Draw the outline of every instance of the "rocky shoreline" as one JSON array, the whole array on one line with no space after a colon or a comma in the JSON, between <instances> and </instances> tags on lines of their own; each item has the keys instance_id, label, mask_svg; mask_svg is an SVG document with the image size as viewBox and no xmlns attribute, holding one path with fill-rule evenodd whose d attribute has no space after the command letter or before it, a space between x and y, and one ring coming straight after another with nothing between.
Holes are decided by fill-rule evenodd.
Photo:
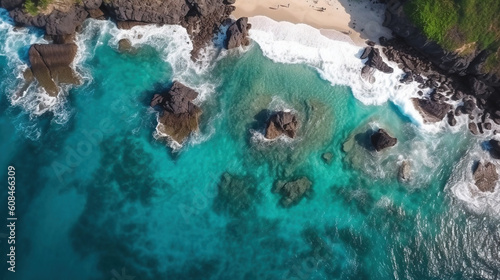
<instances>
[{"instance_id":1,"label":"rocky shoreline","mask_svg":"<svg viewBox=\"0 0 500 280\"><path fill-rule=\"evenodd\" d=\"M408 0L388 0L384 25L393 31L395 38L388 40L382 37L380 41L384 53L389 60L395 62L407 74L400 82L407 83L414 81L420 83L421 89L429 88L433 91L423 109L432 107L431 111L438 112L436 118L443 119L447 114L449 125L455 125L454 116L465 114L469 115L470 122L469 127L472 134L481 134L492 128L492 122L500 126L500 77L494 74L483 72L484 64L489 53L487 50L476 50L466 55L446 50L433 41L427 39L409 20L403 9L403 5ZM449 100L458 101L459 105L455 110L446 112L448 106L438 104L446 104Z\"/></svg>"},{"instance_id":2,"label":"rocky shoreline","mask_svg":"<svg viewBox=\"0 0 500 280\"><path fill-rule=\"evenodd\" d=\"M31 15L22 8L23 0L0 0L0 7L6 8L16 23L21 26L34 26L45 29L46 34L54 43L43 45L38 44L30 47L29 56L33 76L50 96L57 96L58 90L57 83L79 83L71 65L77 52L74 38L84 20L89 18L114 20L119 28L128 29L138 25L151 24L173 24L185 27L193 42L192 58L196 59L201 49L208 45L223 24L228 26L224 46L228 49L249 45L248 31L251 27L246 17L233 21L229 17L234 8L234 1L200 0L188 0L184 2L173 0L162 1L88 0L61 9L53 8L49 12ZM384 25L394 31L395 39L380 38L380 47L370 41L359 59L366 59L365 66L361 71L362 79L373 82L373 71L393 73L394 69L384 62L384 57L398 65L406 73L399 82L404 83L417 82L422 90L427 89L432 93L427 96L420 92L421 97L412 100L414 106L428 123L440 122L445 119L451 127L457 124L456 117L465 114L469 119L468 129L472 134L479 135L491 130L497 133L494 124L500 125L500 79L493 75L482 73L481 69L485 59L485 52L480 51L465 57L444 50L435 43L428 41L409 21L403 13L404 0L389 0L387 4L387 11ZM194 131L198 130L198 120L203 111L192 102L199 94L179 82L175 82L167 93L156 94L151 102L152 107L160 108L159 130L181 144ZM295 137L298 124L296 116L286 112L275 112L268 120L265 137L272 140L284 134L291 139ZM396 145L397 140L382 129L371 135L372 144L377 152ZM481 185L478 189L492 191L491 180L498 180L495 169L486 163L478 168L476 180L483 182L486 177L489 185ZM298 192L300 198L310 187L311 183L306 182L307 187L299 187L300 191L288 190L286 186L295 186L291 183L280 185L277 191L286 196ZM409 178L409 164L403 164L400 177L405 181ZM120 42L120 49L133 52L133 48L125 42ZM296 203L295 197L283 204L287 207ZM324 160L329 164L332 155L327 155Z\"/></svg>"},{"instance_id":3,"label":"rocky shoreline","mask_svg":"<svg viewBox=\"0 0 500 280\"><path fill-rule=\"evenodd\" d=\"M52 44L32 46L29 53L31 68L34 77L50 96L57 96L59 91L58 83L79 84L78 79L70 66L76 54L76 47L74 43L75 33L80 32L83 21L88 18L92 18L101 20L110 19L116 22L118 28L129 29L138 25L155 24L180 25L185 27L192 40L193 48L191 53L192 59L196 60L201 50L210 43L223 24L230 25L228 32L227 48L233 48L249 44L248 35L249 24L246 17L234 22L230 19L230 15L234 8L232 0L190 0L186 1L170 0L166 1L112 0L107 1L99 0L84 0L77 2L50 4L43 9L39 8L37 14L31 14L23 7L25 0L0 0L0 7L8 10L10 16L18 26L34 26L45 30L46 37ZM132 48L124 48L121 43L121 48L127 50Z\"/></svg>"}]
</instances>

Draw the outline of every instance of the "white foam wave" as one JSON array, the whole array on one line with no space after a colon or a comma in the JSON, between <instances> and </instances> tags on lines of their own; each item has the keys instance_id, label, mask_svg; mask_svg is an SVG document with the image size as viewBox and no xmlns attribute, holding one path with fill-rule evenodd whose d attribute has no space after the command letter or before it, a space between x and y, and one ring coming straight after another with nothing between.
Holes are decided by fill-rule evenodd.
<instances>
[{"instance_id":1,"label":"white foam wave","mask_svg":"<svg viewBox=\"0 0 500 280\"><path fill-rule=\"evenodd\" d=\"M399 81L404 73L393 62L388 62L394 69L394 73L388 75L377 70L374 74L375 81L371 83L362 79L361 70L364 65L359 57L363 49L348 42L349 38L344 41L333 40L326 37L318 30L305 24L294 24L287 22L277 22L267 17L258 16L250 18L253 27L250 31L250 36L261 48L265 56L278 63L302 63L315 68L320 73L321 77L335 85L345 85L350 87L355 97L366 105L378 105L390 101L394 103L404 115L408 116L419 128L429 132L440 132L448 126L444 121L437 124L425 124L422 117L412 104L411 98L418 97L418 83L402 84Z\"/></svg>"},{"instance_id":2,"label":"white foam wave","mask_svg":"<svg viewBox=\"0 0 500 280\"><path fill-rule=\"evenodd\" d=\"M482 192L476 187L473 172L473 165L478 161L489 161L493 163L497 166L497 171L499 170L498 165L493 161L491 161L487 151L482 149L481 145L478 144L473 146L466 154L456 165L448 182L445 189L453 194L453 196L463 203L468 209L480 214L487 213L497 217L500 213L500 185L497 181L494 192Z\"/></svg>"},{"instance_id":3,"label":"white foam wave","mask_svg":"<svg viewBox=\"0 0 500 280\"><path fill-rule=\"evenodd\" d=\"M111 35L108 43L110 47L118 49L119 41L123 39L130 41L132 47L139 48L146 46L153 47L172 68L173 72L172 80L179 81L192 88L199 93L198 98L192 102L199 105L215 93L217 87L220 81L207 78L217 61L223 58L227 52L221 50L216 46L209 46L201 51L196 61L191 60L191 52L193 48L192 42L187 32L184 27L173 25L158 26L152 25L136 26L129 30L118 29L114 23L107 21L88 20L85 31L90 37L96 32L100 32L100 36ZM205 141L213 135L214 131L209 126L209 131L205 133L198 132L194 133L188 143L191 145ZM182 148L182 144L175 141L160 131L161 124L158 124L154 136L156 138L166 138L169 145L176 151ZM81 48L87 53L95 52L96 46L85 46ZM102 44L107 40L103 37L98 40ZM92 52L91 48L95 48Z\"/></svg>"}]
</instances>

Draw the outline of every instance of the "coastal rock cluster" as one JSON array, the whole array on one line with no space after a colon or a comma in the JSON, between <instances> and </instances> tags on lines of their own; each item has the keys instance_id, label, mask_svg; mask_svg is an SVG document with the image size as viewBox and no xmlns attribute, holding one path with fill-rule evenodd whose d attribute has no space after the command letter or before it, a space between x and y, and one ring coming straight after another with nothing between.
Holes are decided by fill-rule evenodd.
<instances>
[{"instance_id":1,"label":"coastal rock cluster","mask_svg":"<svg viewBox=\"0 0 500 280\"><path fill-rule=\"evenodd\" d=\"M161 114L158 120L160 124L159 129L160 132L166 134L178 143L182 143L192 132L198 130L198 121L199 117L202 113L202 110L191 102L198 97L198 93L197 92L179 82L175 81L170 89L165 94L155 94L151 102L151 107L156 107L161 110Z\"/></svg>"},{"instance_id":2,"label":"coastal rock cluster","mask_svg":"<svg viewBox=\"0 0 500 280\"><path fill-rule=\"evenodd\" d=\"M385 73L393 73L394 69L386 64L383 60L380 54L380 50L379 49L374 47L375 46L368 46L364 51L361 56L360 59L367 59L365 66L362 71L364 73L370 72L371 68L373 68Z\"/></svg>"},{"instance_id":3,"label":"coastal rock cluster","mask_svg":"<svg viewBox=\"0 0 500 280\"><path fill-rule=\"evenodd\" d=\"M374 148L377 152L396 145L397 143L397 139L391 136L383 129L379 129L379 130L371 135L370 139L372 144Z\"/></svg>"},{"instance_id":4,"label":"coastal rock cluster","mask_svg":"<svg viewBox=\"0 0 500 280\"><path fill-rule=\"evenodd\" d=\"M493 163L489 162L479 162L473 174L474 176L475 183L478 189L483 192L493 192L495 188L496 183L499 179L496 167Z\"/></svg>"},{"instance_id":5,"label":"coastal rock cluster","mask_svg":"<svg viewBox=\"0 0 500 280\"><path fill-rule=\"evenodd\" d=\"M296 135L296 131L298 127L298 121L296 116L290 112L280 111L271 115L267 123L265 135L266 139L274 139L282 135L286 135L290 138L294 138Z\"/></svg>"},{"instance_id":6,"label":"coastal rock cluster","mask_svg":"<svg viewBox=\"0 0 500 280\"><path fill-rule=\"evenodd\" d=\"M248 17L242 17L230 25L227 31L225 45L227 49L236 48L242 46L248 46L250 42L248 35L248 31L251 27L251 24L248 23Z\"/></svg>"},{"instance_id":7,"label":"coastal rock cluster","mask_svg":"<svg viewBox=\"0 0 500 280\"><path fill-rule=\"evenodd\" d=\"M50 96L56 96L58 92L58 88L56 83L76 84L80 82L70 65L72 63L77 51L77 46L74 44L33 44L29 50L29 59L33 75Z\"/></svg>"},{"instance_id":8,"label":"coastal rock cluster","mask_svg":"<svg viewBox=\"0 0 500 280\"><path fill-rule=\"evenodd\" d=\"M206 0L188 0L184 1L172 0L159 1L151 0L84 0L73 3L53 2L44 7L38 7L35 14L23 7L25 0L0 0L0 7L7 9L10 15L18 26L32 26L43 28L47 36L53 40L53 44L63 44L63 47L56 46L44 47L42 51L30 51L30 62L36 62L32 67L33 73L38 82L50 95L54 95L58 92L57 83L78 83L76 79L68 79L74 76L72 70L64 77L62 71L58 71L55 75L48 74L46 69L50 70L54 67L60 69L72 63L67 61L69 57L68 52L74 53L76 45L68 45L74 43L74 34L79 31L84 20L88 18L103 19L109 17L116 21L118 28L129 29L136 25L153 24L178 24L186 28L193 42L192 58L195 59L198 55L200 50L209 43L222 24L229 20L229 16L235 8L231 5L234 1ZM245 17L235 22L230 29L229 46L247 45L249 41L247 37L250 26ZM57 63L64 61L63 65L51 63L59 56L63 57ZM42 48L38 45L35 49Z\"/></svg>"},{"instance_id":9,"label":"coastal rock cluster","mask_svg":"<svg viewBox=\"0 0 500 280\"><path fill-rule=\"evenodd\" d=\"M433 41L428 39L418 28L413 25L403 9L404 0L388 0L384 25L394 32L396 38L389 40L381 37L380 42L384 47L383 51L389 60L396 62L405 73L405 75L400 82L405 83L415 81L419 83L421 88L429 88L433 91L428 101L419 104L431 109L440 114L428 116L427 111L422 114L427 121L434 119L443 119L447 114L448 122L452 126L456 124L455 115L468 114L470 120L469 127L472 134L482 134L486 130L492 130L492 122L500 125L500 78L494 74L481 72L489 52L485 50L475 50L466 54L453 51L446 50ZM435 105L445 103L450 100L459 102L459 106L454 111L445 112L447 105ZM423 106L416 106L419 110Z\"/></svg>"}]
</instances>

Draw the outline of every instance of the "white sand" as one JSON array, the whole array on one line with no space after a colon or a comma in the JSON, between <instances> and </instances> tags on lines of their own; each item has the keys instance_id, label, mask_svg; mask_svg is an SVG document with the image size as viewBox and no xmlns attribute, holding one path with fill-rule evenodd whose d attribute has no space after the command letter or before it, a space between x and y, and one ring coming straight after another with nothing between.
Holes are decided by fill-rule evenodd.
<instances>
[{"instance_id":1,"label":"white sand","mask_svg":"<svg viewBox=\"0 0 500 280\"><path fill-rule=\"evenodd\" d=\"M237 18L245 16L250 17L261 15L271 18L277 21L285 21L293 23L303 23L321 30L322 34L336 40L339 36L334 34L333 30L341 32L349 36L354 43L358 45L362 45L366 39L377 41L380 36L391 37L391 32L386 28L382 27L384 11L384 5L378 4L360 3L350 0L237 0L235 4L236 9L232 15Z\"/></svg>"}]
</instances>

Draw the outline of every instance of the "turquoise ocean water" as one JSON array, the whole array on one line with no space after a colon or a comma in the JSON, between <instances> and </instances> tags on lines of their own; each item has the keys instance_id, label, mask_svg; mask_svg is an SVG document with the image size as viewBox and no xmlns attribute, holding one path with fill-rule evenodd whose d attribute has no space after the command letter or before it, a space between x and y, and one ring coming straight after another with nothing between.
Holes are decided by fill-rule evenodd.
<instances>
[{"instance_id":1,"label":"turquoise ocean water","mask_svg":"<svg viewBox=\"0 0 500 280\"><path fill-rule=\"evenodd\" d=\"M354 97L350 88L328 82L313 68L304 64L276 63L266 57L255 41L247 50L228 52L214 49L199 66L181 59L189 45L181 28L168 27L156 29L157 33L139 45L136 55L117 52L117 38L124 35L108 22L88 21L79 40L80 54L76 67L82 78L82 85L66 89L65 97L43 114L35 114L41 104L35 88L30 88L21 99L15 101L11 98L22 82L18 77L26 63L29 43L43 42L43 34L37 29L16 30L9 23L3 10L0 32L0 83L1 95L0 134L2 178L4 183L8 165L15 166L17 184L16 273L8 272L4 260L0 279L393 279L500 279L499 261L500 229L497 217L492 211L471 211L466 202L455 197L448 186L457 163L481 142L464 132L424 133L391 101L377 106L364 105ZM156 112L148 107L151 97L169 86L174 79L181 79L201 92L199 103L203 110L200 131L181 148L172 149L164 139L155 137ZM260 133L267 110L293 108L302 123L296 140L270 143L262 140ZM313 183L314 196L287 210L278 205L279 196L270 191L275 180L297 178L306 175ZM400 143L389 151L378 154L364 149L364 132L381 126L397 137ZM221 177L226 171L245 186L246 191L236 197L225 197L217 192ZM407 183L397 181L398 167L404 158L412 161L412 180ZM325 164L320 157L325 152L334 153L333 163ZM2 237L0 244L2 259L6 259L7 243ZM0 197L5 204L0 213L6 218L6 189Z\"/></svg>"}]
</instances>

